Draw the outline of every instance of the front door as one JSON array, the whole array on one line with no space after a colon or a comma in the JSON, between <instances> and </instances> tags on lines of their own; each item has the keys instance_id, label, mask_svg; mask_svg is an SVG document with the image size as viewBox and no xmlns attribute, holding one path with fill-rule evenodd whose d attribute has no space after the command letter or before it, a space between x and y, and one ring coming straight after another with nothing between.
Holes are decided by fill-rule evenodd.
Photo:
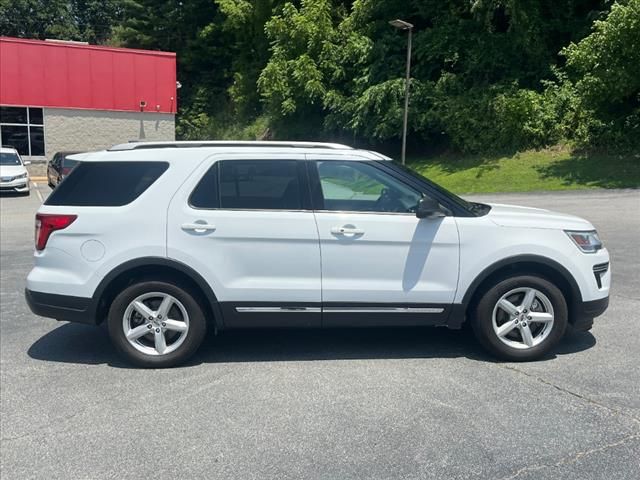
<instances>
[{"instance_id":1,"label":"front door","mask_svg":"<svg viewBox=\"0 0 640 480\"><path fill-rule=\"evenodd\" d=\"M168 221L168 256L195 268L210 285L222 307L226 327L295 326L319 326L321 317L320 253L317 230L310 202L305 166L302 154L282 156L266 154L246 156L228 155L218 160L210 159L187 182L171 202Z\"/></svg>"},{"instance_id":2,"label":"front door","mask_svg":"<svg viewBox=\"0 0 640 480\"><path fill-rule=\"evenodd\" d=\"M433 219L418 219L415 215L415 207L423 194L386 171L373 161L346 160L342 157L317 156L308 164L314 195L315 218L319 230L322 265L323 326L384 324L397 325L441 324L445 322L456 291L458 276L459 237L454 217L450 216Z\"/></svg>"}]
</instances>

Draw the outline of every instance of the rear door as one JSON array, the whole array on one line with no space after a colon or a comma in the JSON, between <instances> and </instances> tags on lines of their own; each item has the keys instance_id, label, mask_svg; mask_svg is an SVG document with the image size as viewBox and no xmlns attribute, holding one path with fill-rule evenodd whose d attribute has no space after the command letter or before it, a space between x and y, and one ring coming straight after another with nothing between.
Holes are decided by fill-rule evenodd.
<instances>
[{"instance_id":1,"label":"rear door","mask_svg":"<svg viewBox=\"0 0 640 480\"><path fill-rule=\"evenodd\" d=\"M455 218L450 216L433 219L418 219L415 215L415 207L424 193L407 184L384 169L376 162L328 155L309 155L309 171L314 197L315 216L320 238L322 265L323 325L330 326L382 324L401 325L444 323L455 295L458 277L459 239Z\"/></svg>"},{"instance_id":2,"label":"rear door","mask_svg":"<svg viewBox=\"0 0 640 480\"><path fill-rule=\"evenodd\" d=\"M319 326L321 318L320 250L316 225L310 205L310 197L303 154L234 155L210 157L190 178L172 200L168 215L168 256L196 268L211 286L221 304L226 327L293 326Z\"/></svg>"}]
</instances>

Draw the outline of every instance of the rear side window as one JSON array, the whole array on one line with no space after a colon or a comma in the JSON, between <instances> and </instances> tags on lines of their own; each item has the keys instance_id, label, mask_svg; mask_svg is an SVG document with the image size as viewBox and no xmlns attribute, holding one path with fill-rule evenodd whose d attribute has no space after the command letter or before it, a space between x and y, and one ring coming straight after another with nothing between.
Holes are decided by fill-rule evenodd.
<instances>
[{"instance_id":1,"label":"rear side window","mask_svg":"<svg viewBox=\"0 0 640 480\"><path fill-rule=\"evenodd\" d=\"M298 162L294 160L234 160L217 162L204 176L191 195L190 202L193 207L198 208L245 209L268 210L302 210L302 204Z\"/></svg>"},{"instance_id":2,"label":"rear side window","mask_svg":"<svg viewBox=\"0 0 640 480\"><path fill-rule=\"evenodd\" d=\"M190 198L190 205L195 208L210 209L219 208L218 169L218 163L215 163L207 172L195 188Z\"/></svg>"},{"instance_id":3,"label":"rear side window","mask_svg":"<svg viewBox=\"0 0 640 480\"><path fill-rule=\"evenodd\" d=\"M47 205L82 206L122 206L130 203L136 199L166 171L169 163L163 162L81 162L63 182L54 190L45 203Z\"/></svg>"},{"instance_id":4,"label":"rear side window","mask_svg":"<svg viewBox=\"0 0 640 480\"><path fill-rule=\"evenodd\" d=\"M220 207L232 209L262 209L301 210L302 206L297 164L296 160L237 160L237 161L221 161L219 186L220 194Z\"/></svg>"}]
</instances>

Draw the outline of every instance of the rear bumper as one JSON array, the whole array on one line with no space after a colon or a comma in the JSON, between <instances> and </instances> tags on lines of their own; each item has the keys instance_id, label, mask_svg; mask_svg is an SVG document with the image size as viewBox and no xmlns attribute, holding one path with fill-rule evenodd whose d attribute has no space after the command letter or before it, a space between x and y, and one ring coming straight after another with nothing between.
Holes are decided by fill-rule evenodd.
<instances>
[{"instance_id":1,"label":"rear bumper","mask_svg":"<svg viewBox=\"0 0 640 480\"><path fill-rule=\"evenodd\" d=\"M29 307L34 314L45 317L53 318L57 320L74 322L95 325L96 323L95 306L92 298L77 297L39 292L25 289L25 298Z\"/></svg>"}]
</instances>

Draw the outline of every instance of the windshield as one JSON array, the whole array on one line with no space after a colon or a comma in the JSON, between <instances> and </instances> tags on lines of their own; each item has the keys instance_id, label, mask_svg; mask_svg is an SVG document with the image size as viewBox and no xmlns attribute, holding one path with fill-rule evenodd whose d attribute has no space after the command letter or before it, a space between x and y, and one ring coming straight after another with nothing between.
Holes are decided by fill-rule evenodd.
<instances>
[{"instance_id":1,"label":"windshield","mask_svg":"<svg viewBox=\"0 0 640 480\"><path fill-rule=\"evenodd\" d=\"M18 155L16 153L12 152L0 152L0 165L21 165L21 162Z\"/></svg>"},{"instance_id":2,"label":"windshield","mask_svg":"<svg viewBox=\"0 0 640 480\"><path fill-rule=\"evenodd\" d=\"M428 183L431 187L451 200L457 204L461 207L468 210L474 211L476 208L474 203L468 202L460 197L454 194L415 171L405 166L395 162L390 162L394 167L399 169L424 182Z\"/></svg>"}]
</instances>

